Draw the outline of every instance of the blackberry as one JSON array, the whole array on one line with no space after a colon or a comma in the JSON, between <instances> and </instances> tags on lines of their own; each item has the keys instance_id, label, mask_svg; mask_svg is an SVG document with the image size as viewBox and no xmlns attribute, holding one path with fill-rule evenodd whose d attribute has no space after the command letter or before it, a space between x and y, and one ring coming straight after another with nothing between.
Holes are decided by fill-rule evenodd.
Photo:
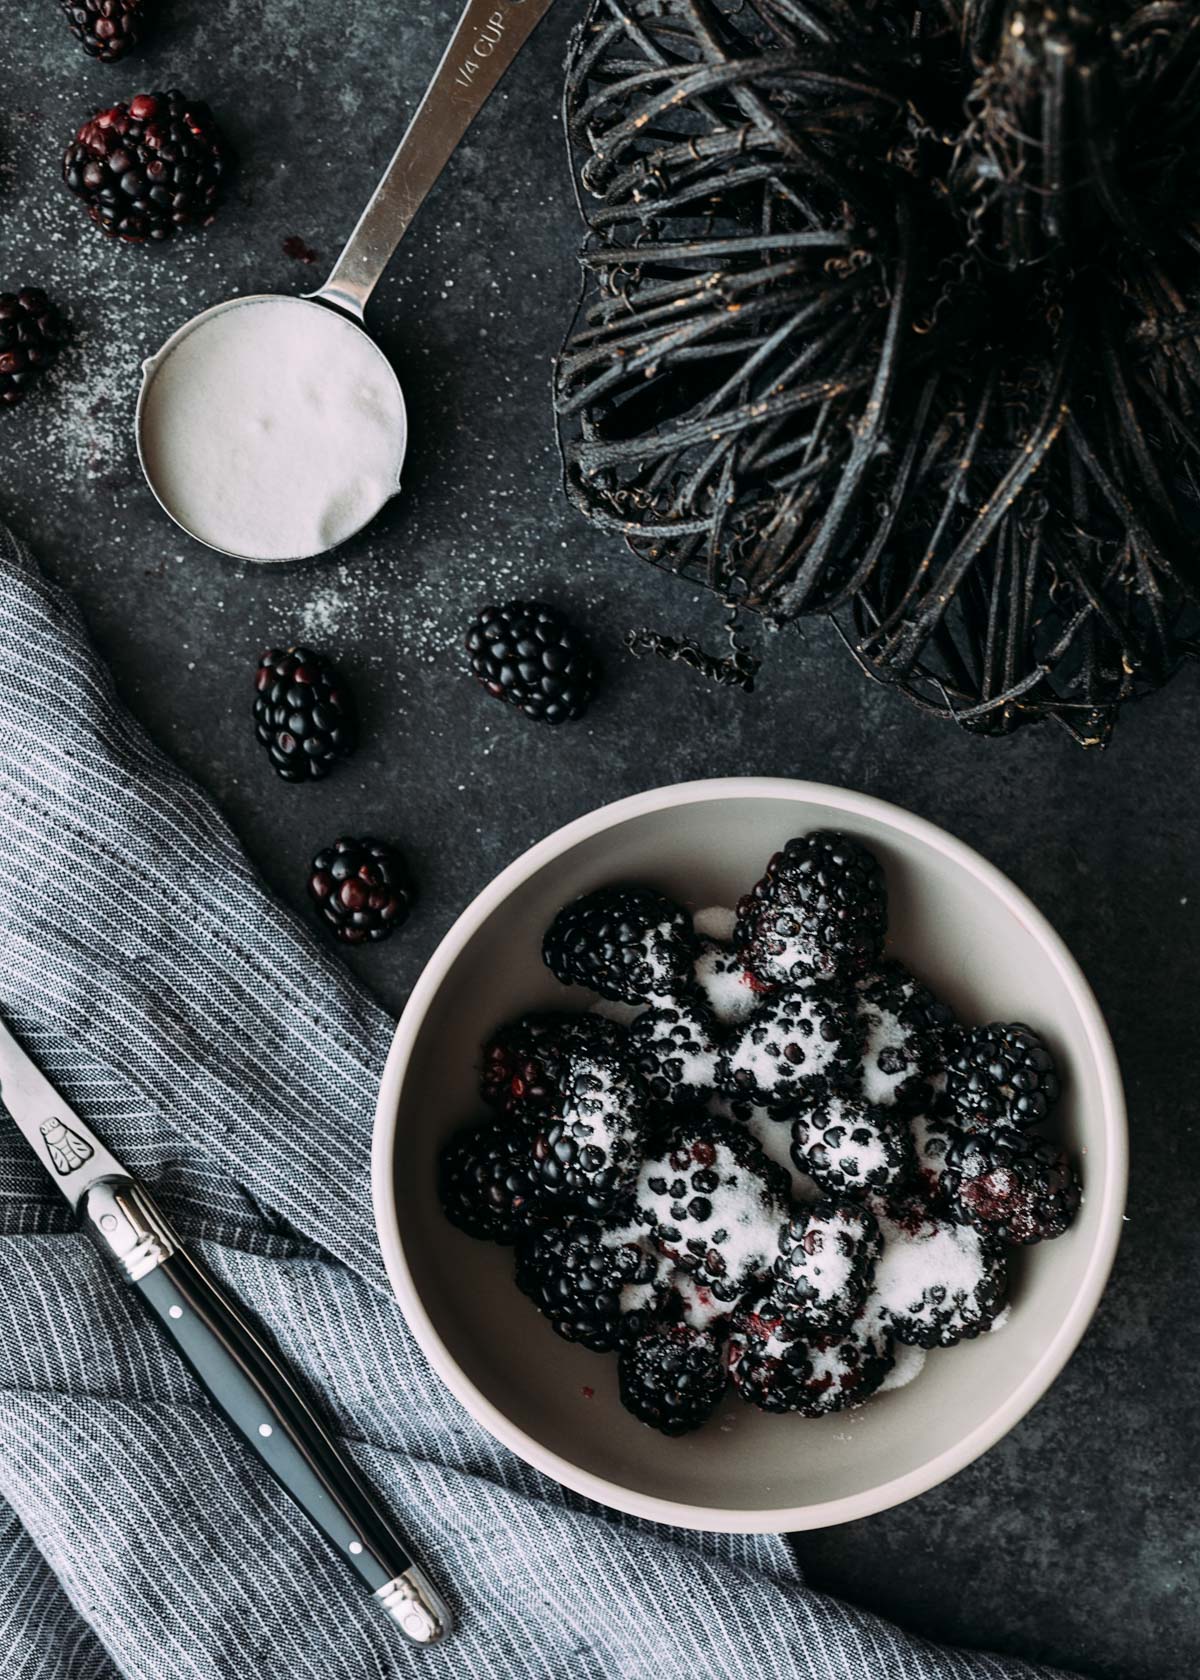
<instances>
[{"instance_id":1,"label":"blackberry","mask_svg":"<svg viewBox=\"0 0 1200 1680\"><path fill-rule=\"evenodd\" d=\"M233 158L207 105L176 90L144 94L95 113L81 128L65 150L62 175L68 188L83 200L92 219L106 234L133 243L169 241L180 227L212 223Z\"/></svg>"},{"instance_id":2,"label":"blackberry","mask_svg":"<svg viewBox=\"0 0 1200 1680\"><path fill-rule=\"evenodd\" d=\"M823 1192L807 1172L796 1167L791 1152L791 1132L798 1110L795 1105L760 1106L747 1101L718 1098L710 1107L710 1111L728 1118L741 1126L767 1157L771 1161L781 1168L790 1181L793 1201L809 1204L821 1199Z\"/></svg>"},{"instance_id":3,"label":"blackberry","mask_svg":"<svg viewBox=\"0 0 1200 1680\"><path fill-rule=\"evenodd\" d=\"M528 1141L515 1132L487 1122L483 1125L460 1133L444 1147L439 1160L439 1198L448 1219L471 1236L510 1244L537 1213L538 1185L530 1158Z\"/></svg>"},{"instance_id":4,"label":"blackberry","mask_svg":"<svg viewBox=\"0 0 1200 1680\"><path fill-rule=\"evenodd\" d=\"M993 1023L986 1026L960 1030L954 1038L947 1064L947 1094L958 1113L960 1123L970 1130L982 1130L998 1124L1023 1128L1043 1120L1060 1095L1060 1082L1051 1053L1032 1030L1021 1023Z\"/></svg>"},{"instance_id":5,"label":"blackberry","mask_svg":"<svg viewBox=\"0 0 1200 1680\"><path fill-rule=\"evenodd\" d=\"M14 407L22 401L32 386L52 366L67 338L65 321L45 292L37 288L25 288L16 294L0 292L0 408Z\"/></svg>"},{"instance_id":6,"label":"blackberry","mask_svg":"<svg viewBox=\"0 0 1200 1680\"><path fill-rule=\"evenodd\" d=\"M873 1300L898 1341L925 1348L949 1347L989 1329L1003 1306L1006 1290L1005 1261L998 1244L980 1235L973 1227L937 1218L917 1197L888 1203L881 1198L872 1202L883 1239L883 1251L876 1267Z\"/></svg>"},{"instance_id":7,"label":"blackberry","mask_svg":"<svg viewBox=\"0 0 1200 1680\"><path fill-rule=\"evenodd\" d=\"M517 1123L534 1128L562 1117L564 1085L574 1058L599 1053L624 1056L627 1047L624 1028L595 1014L531 1013L499 1029L484 1046L481 1088L483 1099Z\"/></svg>"},{"instance_id":8,"label":"blackberry","mask_svg":"<svg viewBox=\"0 0 1200 1680\"><path fill-rule=\"evenodd\" d=\"M953 1163L965 1135L952 1120L948 1103L939 1103L935 1101L908 1119L913 1142L917 1184L921 1192L934 1210L948 1207L948 1188L953 1176Z\"/></svg>"},{"instance_id":9,"label":"blackberry","mask_svg":"<svg viewBox=\"0 0 1200 1680\"><path fill-rule=\"evenodd\" d=\"M104 62L115 62L140 43L152 0L60 0L69 27L88 55Z\"/></svg>"},{"instance_id":10,"label":"blackberry","mask_svg":"<svg viewBox=\"0 0 1200 1680\"><path fill-rule=\"evenodd\" d=\"M356 744L356 715L352 692L320 654L303 645L286 649L270 648L261 653L257 666L254 714L257 737L266 749L277 774L286 781L295 783L324 778L339 760L349 756Z\"/></svg>"},{"instance_id":11,"label":"blackberry","mask_svg":"<svg viewBox=\"0 0 1200 1680\"><path fill-rule=\"evenodd\" d=\"M769 1295L790 1332L804 1335L827 1334L847 1326L859 1313L871 1283L882 1244L877 1222L868 1209L852 1202L823 1201L805 1210L796 1209L779 1231L779 1252L774 1263Z\"/></svg>"},{"instance_id":12,"label":"blackberry","mask_svg":"<svg viewBox=\"0 0 1200 1680\"><path fill-rule=\"evenodd\" d=\"M539 1132L534 1142L534 1158L545 1197L593 1213L607 1210L636 1177L645 1137L645 1096L640 1084L618 1058L601 1052L573 1058L564 1081L562 1115Z\"/></svg>"},{"instance_id":13,"label":"blackberry","mask_svg":"<svg viewBox=\"0 0 1200 1680\"><path fill-rule=\"evenodd\" d=\"M777 1250L778 1228L788 1214L788 1182L783 1172L766 1158L749 1137L711 1120L674 1125L660 1148L642 1162L634 1195L635 1217L652 1231L657 1247L725 1305L736 1301L752 1278L766 1274Z\"/></svg>"},{"instance_id":14,"label":"blackberry","mask_svg":"<svg viewBox=\"0 0 1200 1680\"><path fill-rule=\"evenodd\" d=\"M553 725L582 718L600 681L600 667L589 642L557 609L545 603L516 601L502 606L488 605L469 627L465 641L471 672L490 694L520 709L527 717Z\"/></svg>"},{"instance_id":15,"label":"blackberry","mask_svg":"<svg viewBox=\"0 0 1200 1680\"><path fill-rule=\"evenodd\" d=\"M839 1331L823 1336L797 1336L790 1331L769 1295L733 1317L728 1356L732 1380L741 1397L767 1412L819 1417L860 1405L879 1389L894 1364L891 1333L873 1310L865 1309Z\"/></svg>"},{"instance_id":16,"label":"blackberry","mask_svg":"<svg viewBox=\"0 0 1200 1680\"><path fill-rule=\"evenodd\" d=\"M406 922L416 895L403 857L397 849L379 839L341 837L314 857L309 882L310 894L336 937L346 943L379 942L389 937Z\"/></svg>"},{"instance_id":17,"label":"blackberry","mask_svg":"<svg viewBox=\"0 0 1200 1680\"><path fill-rule=\"evenodd\" d=\"M652 888L635 885L609 885L583 896L559 910L544 937L543 960L561 983L582 985L611 1000L634 1004L675 995L690 972L694 954L694 937L690 920L680 906Z\"/></svg>"},{"instance_id":18,"label":"blackberry","mask_svg":"<svg viewBox=\"0 0 1200 1680\"><path fill-rule=\"evenodd\" d=\"M796 1100L847 1085L858 1065L861 1040L853 1011L841 993L822 986L790 991L771 997L730 1041L722 1075L726 1091L765 1105Z\"/></svg>"},{"instance_id":19,"label":"blackberry","mask_svg":"<svg viewBox=\"0 0 1200 1680\"><path fill-rule=\"evenodd\" d=\"M723 1345L711 1331L678 1323L655 1326L624 1348L619 1356L618 1375L622 1403L634 1416L668 1436L678 1436L700 1427L712 1414L726 1390L727 1378Z\"/></svg>"},{"instance_id":20,"label":"blackberry","mask_svg":"<svg viewBox=\"0 0 1200 1680\"><path fill-rule=\"evenodd\" d=\"M880 1105L916 1106L925 1094L927 1078L942 1064L945 1032L953 1023L953 1012L900 964L888 962L859 982L854 1001L863 1031L862 1092L868 1102Z\"/></svg>"},{"instance_id":21,"label":"blackberry","mask_svg":"<svg viewBox=\"0 0 1200 1680\"><path fill-rule=\"evenodd\" d=\"M612 1351L625 1337L639 1334L649 1321L660 1263L638 1237L588 1219L567 1219L529 1230L517 1244L515 1281L560 1336L598 1352Z\"/></svg>"},{"instance_id":22,"label":"blackberry","mask_svg":"<svg viewBox=\"0 0 1200 1680\"><path fill-rule=\"evenodd\" d=\"M747 974L744 962L735 947L715 938L705 937L700 939L693 969L694 983L719 1025L729 1027L742 1025L761 1004L762 994Z\"/></svg>"},{"instance_id":23,"label":"blackberry","mask_svg":"<svg viewBox=\"0 0 1200 1680\"><path fill-rule=\"evenodd\" d=\"M833 1093L803 1108L793 1122L791 1151L794 1163L826 1190L835 1193L870 1190L885 1191L898 1185L913 1170L914 1156L911 1134L892 1114L850 1095Z\"/></svg>"},{"instance_id":24,"label":"blackberry","mask_svg":"<svg viewBox=\"0 0 1200 1680\"><path fill-rule=\"evenodd\" d=\"M883 872L873 855L852 838L834 831L818 830L790 840L771 859L762 878L739 903L735 942L752 974L764 985L777 986L812 980L852 979L864 973L880 957L887 924L887 896Z\"/></svg>"},{"instance_id":25,"label":"blackberry","mask_svg":"<svg viewBox=\"0 0 1200 1680\"><path fill-rule=\"evenodd\" d=\"M1059 1237L1069 1228L1081 1203L1081 1191L1065 1152L1050 1140L1025 1134L1014 1128L998 1128L985 1135L964 1137L950 1158L951 1201L956 1215L984 1234L1007 1244L1024 1245Z\"/></svg>"},{"instance_id":26,"label":"blackberry","mask_svg":"<svg viewBox=\"0 0 1200 1680\"><path fill-rule=\"evenodd\" d=\"M716 1024L705 1005L682 1003L649 1008L636 1017L629 1030L629 1053L653 1101L664 1105L699 1104L716 1088L720 1055L716 1042Z\"/></svg>"}]
</instances>

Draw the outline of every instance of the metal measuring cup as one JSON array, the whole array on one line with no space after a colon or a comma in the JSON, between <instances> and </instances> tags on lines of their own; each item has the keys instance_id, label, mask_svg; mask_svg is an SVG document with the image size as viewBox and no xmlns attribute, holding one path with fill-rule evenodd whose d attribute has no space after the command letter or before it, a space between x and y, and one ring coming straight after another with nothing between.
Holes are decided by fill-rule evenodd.
<instances>
[{"instance_id":1,"label":"metal measuring cup","mask_svg":"<svg viewBox=\"0 0 1200 1680\"><path fill-rule=\"evenodd\" d=\"M389 165L323 287L302 297L267 293L234 298L201 312L174 333L144 365L136 416L138 457L148 484L165 512L188 534L213 549L239 559L268 564L312 558L358 533L397 490L407 441L407 416L399 380L383 352L368 336L362 324L367 303L411 221L471 123L553 0L468 0L454 34ZM156 377L186 339L191 357L203 356L207 342L215 345L214 324L233 310L247 308L259 311L314 311L321 318L305 321L305 329L326 343L332 354L321 375L326 382L337 377L339 335L354 331L370 346L379 366L371 365L393 399L395 442L394 479L353 528L305 554L242 555L216 542L181 516L169 483L169 470L148 427L166 423L154 400ZM267 325L266 314L254 317L256 328Z\"/></svg>"}]
</instances>

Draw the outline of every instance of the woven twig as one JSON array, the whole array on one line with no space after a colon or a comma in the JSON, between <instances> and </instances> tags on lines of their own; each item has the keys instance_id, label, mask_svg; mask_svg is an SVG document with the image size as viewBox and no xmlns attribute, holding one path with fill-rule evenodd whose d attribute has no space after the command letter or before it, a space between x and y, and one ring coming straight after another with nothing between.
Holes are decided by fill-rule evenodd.
<instances>
[{"instance_id":1,"label":"woven twig","mask_svg":"<svg viewBox=\"0 0 1200 1680\"><path fill-rule=\"evenodd\" d=\"M859 665L935 713L992 733L1052 715L1086 745L1107 741L1121 701L1159 686L1197 645L1196 474L1200 456L1200 10L1159 0L1103 24L1037 7L937 4L929 11L828 0L592 0L568 58L565 110L585 222L583 298L556 372L556 397L568 494L592 522L624 536L639 556L727 596L736 577L742 604L779 623L814 611L833 614Z\"/></svg>"}]
</instances>

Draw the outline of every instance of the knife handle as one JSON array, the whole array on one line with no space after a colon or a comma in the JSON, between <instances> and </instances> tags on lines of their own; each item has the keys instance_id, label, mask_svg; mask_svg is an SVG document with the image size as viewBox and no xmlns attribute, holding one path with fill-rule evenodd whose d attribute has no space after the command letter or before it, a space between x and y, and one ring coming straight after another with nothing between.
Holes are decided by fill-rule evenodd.
<instances>
[{"instance_id":1,"label":"knife handle","mask_svg":"<svg viewBox=\"0 0 1200 1680\"><path fill-rule=\"evenodd\" d=\"M453 1626L450 1612L370 1491L294 1381L271 1344L185 1246L142 1184L128 1179L104 1179L88 1190L82 1209L219 1408L284 1489L414 1642L429 1645L441 1639Z\"/></svg>"}]
</instances>

